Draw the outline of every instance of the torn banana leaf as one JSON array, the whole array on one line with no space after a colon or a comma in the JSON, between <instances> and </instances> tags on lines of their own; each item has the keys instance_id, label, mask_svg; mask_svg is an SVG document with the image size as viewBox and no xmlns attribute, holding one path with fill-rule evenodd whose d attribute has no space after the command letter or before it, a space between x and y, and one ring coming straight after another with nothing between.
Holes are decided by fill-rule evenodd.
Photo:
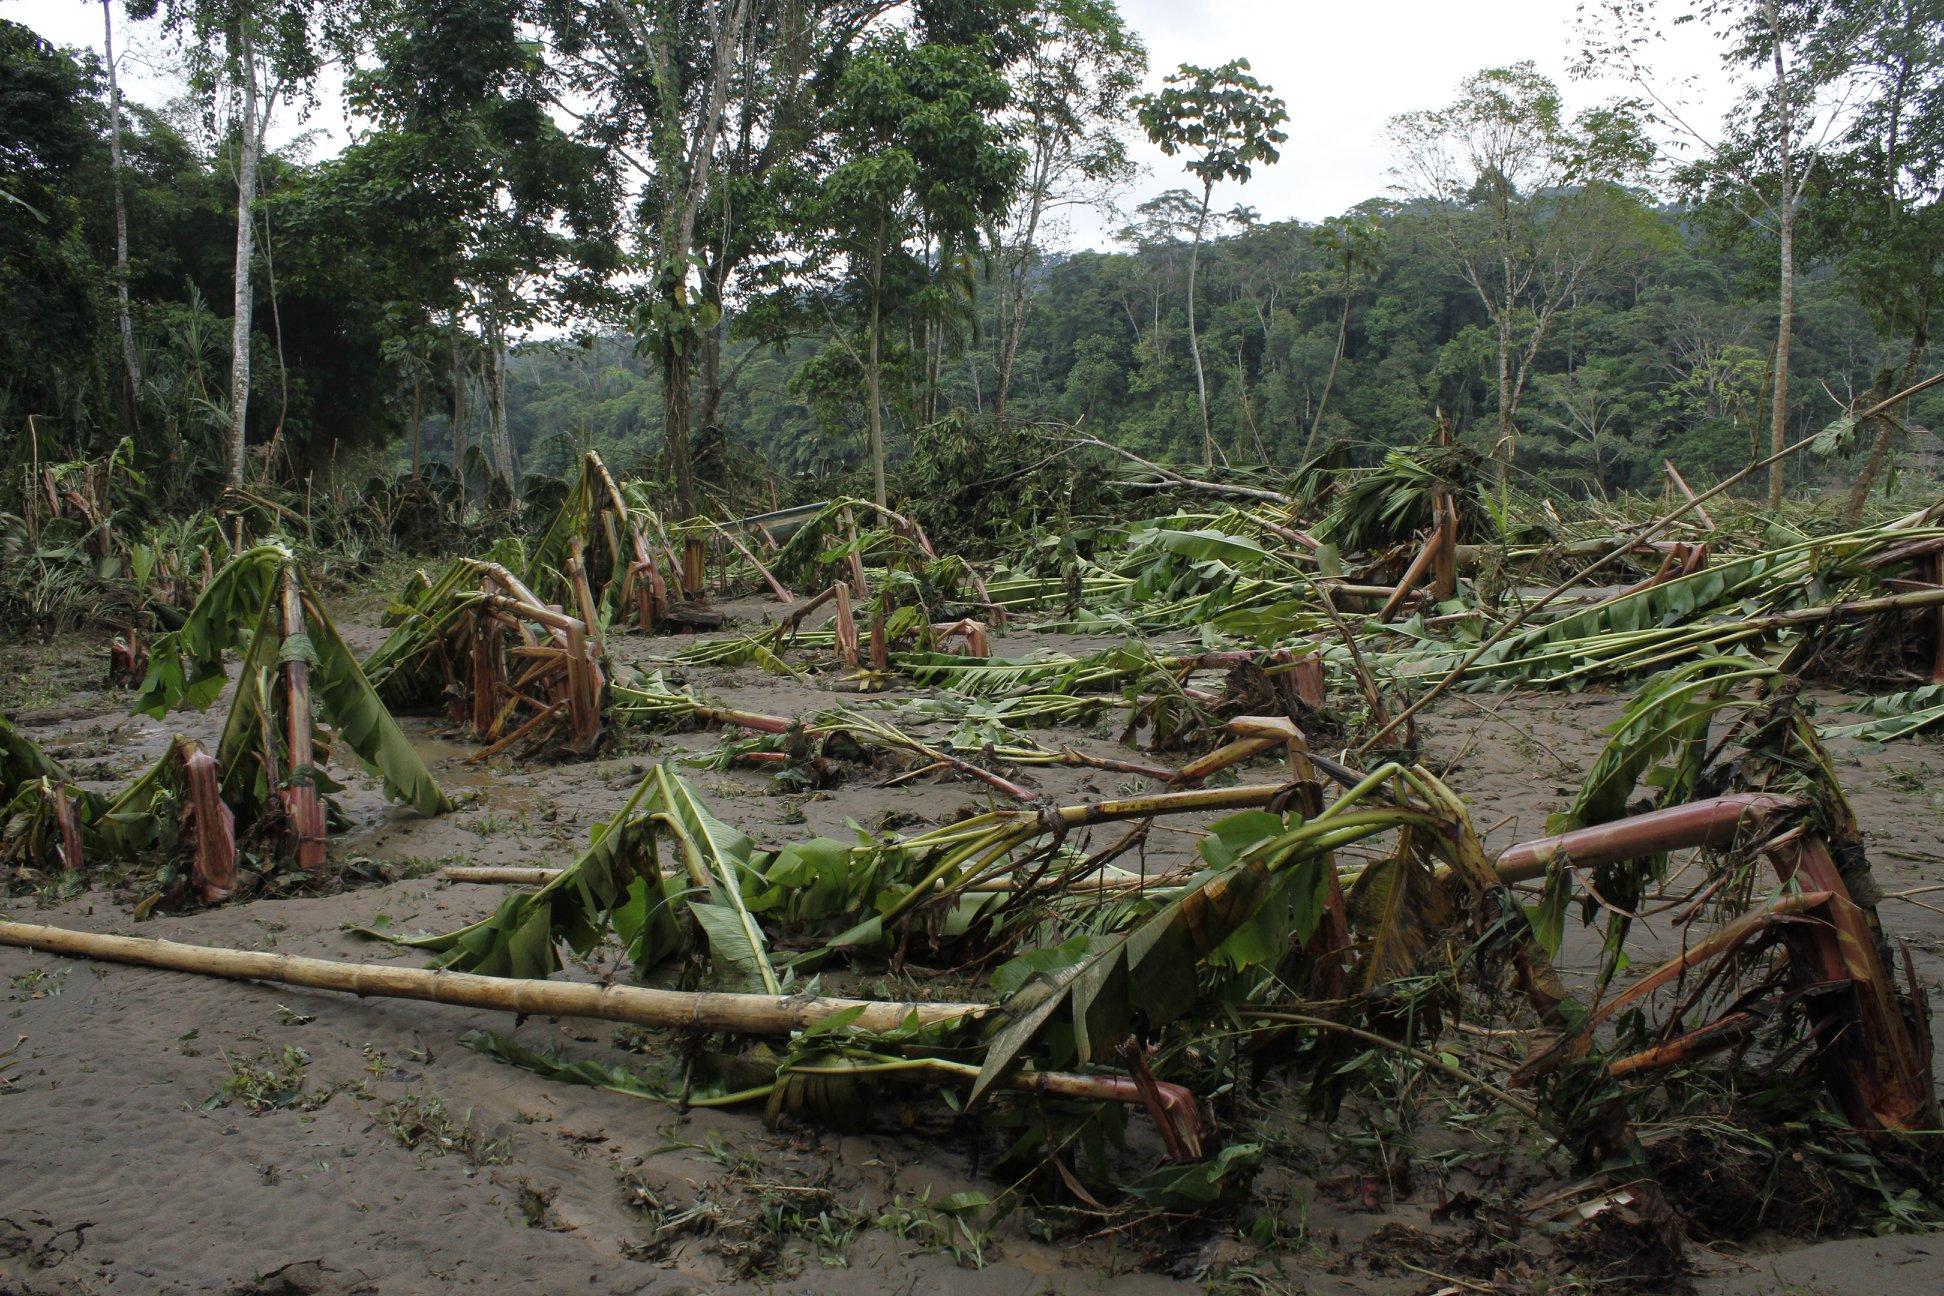
<instances>
[{"instance_id":1,"label":"torn banana leaf","mask_svg":"<svg viewBox=\"0 0 1944 1296\"><path fill-rule=\"evenodd\" d=\"M1843 710L1872 717L1854 724L1821 727L1820 732L1824 739L1847 739L1869 742L1888 742L1912 735L1944 723L1944 684L1933 684L1904 692L1872 698L1845 706Z\"/></svg>"}]
</instances>

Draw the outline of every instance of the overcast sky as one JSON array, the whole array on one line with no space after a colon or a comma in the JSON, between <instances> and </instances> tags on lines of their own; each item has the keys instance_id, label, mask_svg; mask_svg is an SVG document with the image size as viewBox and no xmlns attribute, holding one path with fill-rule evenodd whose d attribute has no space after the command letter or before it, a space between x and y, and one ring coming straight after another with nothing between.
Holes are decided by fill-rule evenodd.
<instances>
[{"instance_id":1,"label":"overcast sky","mask_svg":"<svg viewBox=\"0 0 1944 1296\"><path fill-rule=\"evenodd\" d=\"M1574 107L1592 102L1618 88L1571 82L1574 0L1122 0L1121 10L1149 47L1152 84L1183 61L1213 66L1239 56L1286 100L1291 118L1281 163L1258 171L1248 186L1224 185L1215 195L1218 209L1245 201L1267 219L1320 220L1386 191L1390 181L1382 131L1389 116L1446 103L1462 78L1481 68L1530 59L1562 85ZM25 23L59 44L101 47L100 0L0 0L0 16ZM117 35L126 95L154 103L173 93L173 82L150 70L159 51L152 24L126 24L117 4ZM1668 78L1706 76L1715 68L1710 40L1697 27L1682 28L1655 60ZM1122 202L1128 208L1157 192L1189 183L1177 159L1168 159L1137 137L1135 154L1148 170ZM272 143L303 127L320 128L340 142L347 133L341 103L329 94L308 122L298 123L285 110ZM1105 245L1116 222L1102 216L1076 219L1071 242Z\"/></svg>"}]
</instances>

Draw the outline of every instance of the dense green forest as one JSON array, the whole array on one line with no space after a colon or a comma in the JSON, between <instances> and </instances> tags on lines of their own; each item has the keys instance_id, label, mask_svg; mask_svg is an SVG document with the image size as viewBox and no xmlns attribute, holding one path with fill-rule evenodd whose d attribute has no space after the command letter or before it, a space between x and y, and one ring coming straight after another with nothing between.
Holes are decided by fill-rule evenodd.
<instances>
[{"instance_id":1,"label":"dense green forest","mask_svg":"<svg viewBox=\"0 0 1944 1296\"><path fill-rule=\"evenodd\" d=\"M245 478L282 483L455 461L473 491L558 472L586 445L697 507L697 490L755 499L815 496L833 475L868 475L876 443L893 474L916 451L1057 422L1163 461L1291 468L1325 451L1362 463L1448 427L1519 481L1592 496L1657 484L1670 457L1694 478L1715 479L1927 372L1944 243L1938 200L1944 145L1944 7L1926 0L1839 5L1700 3L1692 11L1724 27L1723 68L1750 87L1716 136L1685 152L1636 52L1587 29L1584 62L1621 68L1645 93L1570 115L1558 88L1525 63L1477 73L1450 103L1395 119L1392 189L1320 225L1269 219L1236 201L1297 125L1243 63L1175 71L1153 92L1143 44L1108 0L941 0L586 6L507 0L492 4L136 1L104 18L176 41L185 93L164 111L121 102L98 53L59 49L17 22L0 25L1 424L10 462L100 453L127 436L173 501L192 506ZM1786 487L1866 486L1932 460L1944 399L1935 390L1820 456L1791 462ZM1135 131L1182 162L1181 186L1120 214L1116 251L1065 251L1045 241L1058 212L1124 194ZM269 114L304 103L325 76L339 76L359 124L341 152L263 148ZM1608 23L1657 21L1639 6L1611 5Z\"/></svg>"},{"instance_id":2,"label":"dense green forest","mask_svg":"<svg viewBox=\"0 0 1944 1296\"><path fill-rule=\"evenodd\" d=\"M1330 381L1344 294L1316 228L1294 223L1255 226L1209 248L1202 306L1217 446L1234 461L1293 465L1336 443L1367 463L1386 446L1419 444L1440 412L1462 433L1488 434L1493 412L1491 340L1469 291L1451 281L1418 213L1376 202L1369 206L1388 255L1352 289L1343 357ZM1773 324L1760 293L1769 268L1682 226L1679 212L1641 209L1633 263L1567 310L1534 367L1519 464L1575 495L1654 484L1666 456L1706 477L1744 466L1767 437L1766 381ZM1021 420L1073 422L1152 457L1192 460L1198 453L1193 375L1186 339L1181 246L1059 257L1038 271L1009 412ZM530 469L552 472L583 444L621 449L627 462L651 459L658 450L659 389L621 336L524 347L515 357L507 397L516 440ZM734 449L790 478L856 468L863 460L856 402L810 400L801 373L815 351L808 343L778 349L731 344L743 372L724 398L721 420ZM1805 275L1798 291L1799 388L1789 424L1799 435L1825 425L1895 357L1839 278L1824 268ZM937 408L972 418L991 414L996 359L988 328L938 374ZM1805 480L1841 476L1850 465L1805 467ZM1925 402L1914 419L1924 427L1937 421L1944 403ZM920 435L915 406L898 412L905 437ZM1914 462L1935 443L1911 445Z\"/></svg>"}]
</instances>

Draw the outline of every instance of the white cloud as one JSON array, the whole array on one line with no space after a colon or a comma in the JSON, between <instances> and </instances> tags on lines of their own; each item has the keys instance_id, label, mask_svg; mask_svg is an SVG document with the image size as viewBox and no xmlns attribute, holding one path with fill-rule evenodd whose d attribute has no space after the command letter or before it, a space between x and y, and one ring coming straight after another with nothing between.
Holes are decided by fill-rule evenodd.
<instances>
[{"instance_id":1,"label":"white cloud","mask_svg":"<svg viewBox=\"0 0 1944 1296\"><path fill-rule=\"evenodd\" d=\"M1215 197L1220 209L1244 201L1268 219L1320 220L1387 191L1390 180L1382 132L1394 114L1447 103L1462 78L1482 68L1530 59L1562 86L1574 106L1591 103L1620 88L1571 81L1576 0L1120 0L1122 11L1150 48L1150 87L1182 62L1215 65L1246 56L1255 75L1285 97L1291 117L1281 163L1258 171L1248 186L1223 185ZM0 0L0 16L23 22L59 44L101 48L101 7L83 0ZM133 51L122 67L126 95L156 103L178 91L167 76L141 66L144 53L159 53L154 23L129 23L117 5L117 48ZM1686 75L1719 80L1710 39L1698 25L1675 29L1656 60L1671 80ZM1137 134L1134 154L1148 169L1124 200L1127 207L1192 179ZM320 108L300 123L285 109L273 144L307 126L324 132L316 151L327 152L346 137L341 105L328 94ZM1106 246L1117 223L1105 215L1082 211L1072 216L1070 240L1078 246Z\"/></svg>"}]
</instances>

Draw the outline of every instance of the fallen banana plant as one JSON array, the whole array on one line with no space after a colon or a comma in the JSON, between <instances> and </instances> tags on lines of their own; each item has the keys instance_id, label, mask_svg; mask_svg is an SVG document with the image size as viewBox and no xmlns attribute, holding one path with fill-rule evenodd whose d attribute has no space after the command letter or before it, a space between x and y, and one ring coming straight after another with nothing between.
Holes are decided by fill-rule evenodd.
<instances>
[{"instance_id":1,"label":"fallen banana plant","mask_svg":"<svg viewBox=\"0 0 1944 1296\"><path fill-rule=\"evenodd\" d=\"M244 551L218 571L179 629L156 639L136 710L158 719L177 707L207 708L228 684L227 653L241 653L234 694L215 753L179 737L153 767L112 798L74 788L59 767L2 725L9 779L26 772L34 781L12 792L14 816L44 813L60 826L61 862L78 871L84 854L129 861L147 853L188 857L187 879L206 903L227 898L235 888L239 833L312 873L324 867L330 793L338 789L324 769L333 749L346 751L395 799L431 816L449 808L449 802L367 679L286 548L270 543Z\"/></svg>"},{"instance_id":2,"label":"fallen banana plant","mask_svg":"<svg viewBox=\"0 0 1944 1296\"><path fill-rule=\"evenodd\" d=\"M826 708L794 719L717 705L673 687L659 671L614 685L614 714L664 730L701 727L722 727L747 731L758 736L728 743L711 756L696 759L694 763L721 767L741 763L780 764L779 784L790 788L823 786L837 778L837 763L881 752L908 763L897 782L934 773L952 773L976 780L1011 800L1031 803L1035 794L1019 784L956 753L961 750L1014 765L1063 765L1089 767L1169 782L1177 779L1177 771L1078 752L1070 747L1050 749L1017 734L966 743L958 730L942 745L933 744L881 720L843 707Z\"/></svg>"},{"instance_id":3,"label":"fallen banana plant","mask_svg":"<svg viewBox=\"0 0 1944 1296\"><path fill-rule=\"evenodd\" d=\"M524 743L530 752L552 747L583 758L600 747L609 697L600 641L589 621L543 602L503 561L461 558L436 582L420 579L419 588L394 605L395 625L387 638L366 660L365 667L388 704L403 709L426 709L443 703L450 719L486 746L468 759L481 762ZM597 610L583 573L577 568L568 579L577 601L592 616Z\"/></svg>"}]
</instances>

